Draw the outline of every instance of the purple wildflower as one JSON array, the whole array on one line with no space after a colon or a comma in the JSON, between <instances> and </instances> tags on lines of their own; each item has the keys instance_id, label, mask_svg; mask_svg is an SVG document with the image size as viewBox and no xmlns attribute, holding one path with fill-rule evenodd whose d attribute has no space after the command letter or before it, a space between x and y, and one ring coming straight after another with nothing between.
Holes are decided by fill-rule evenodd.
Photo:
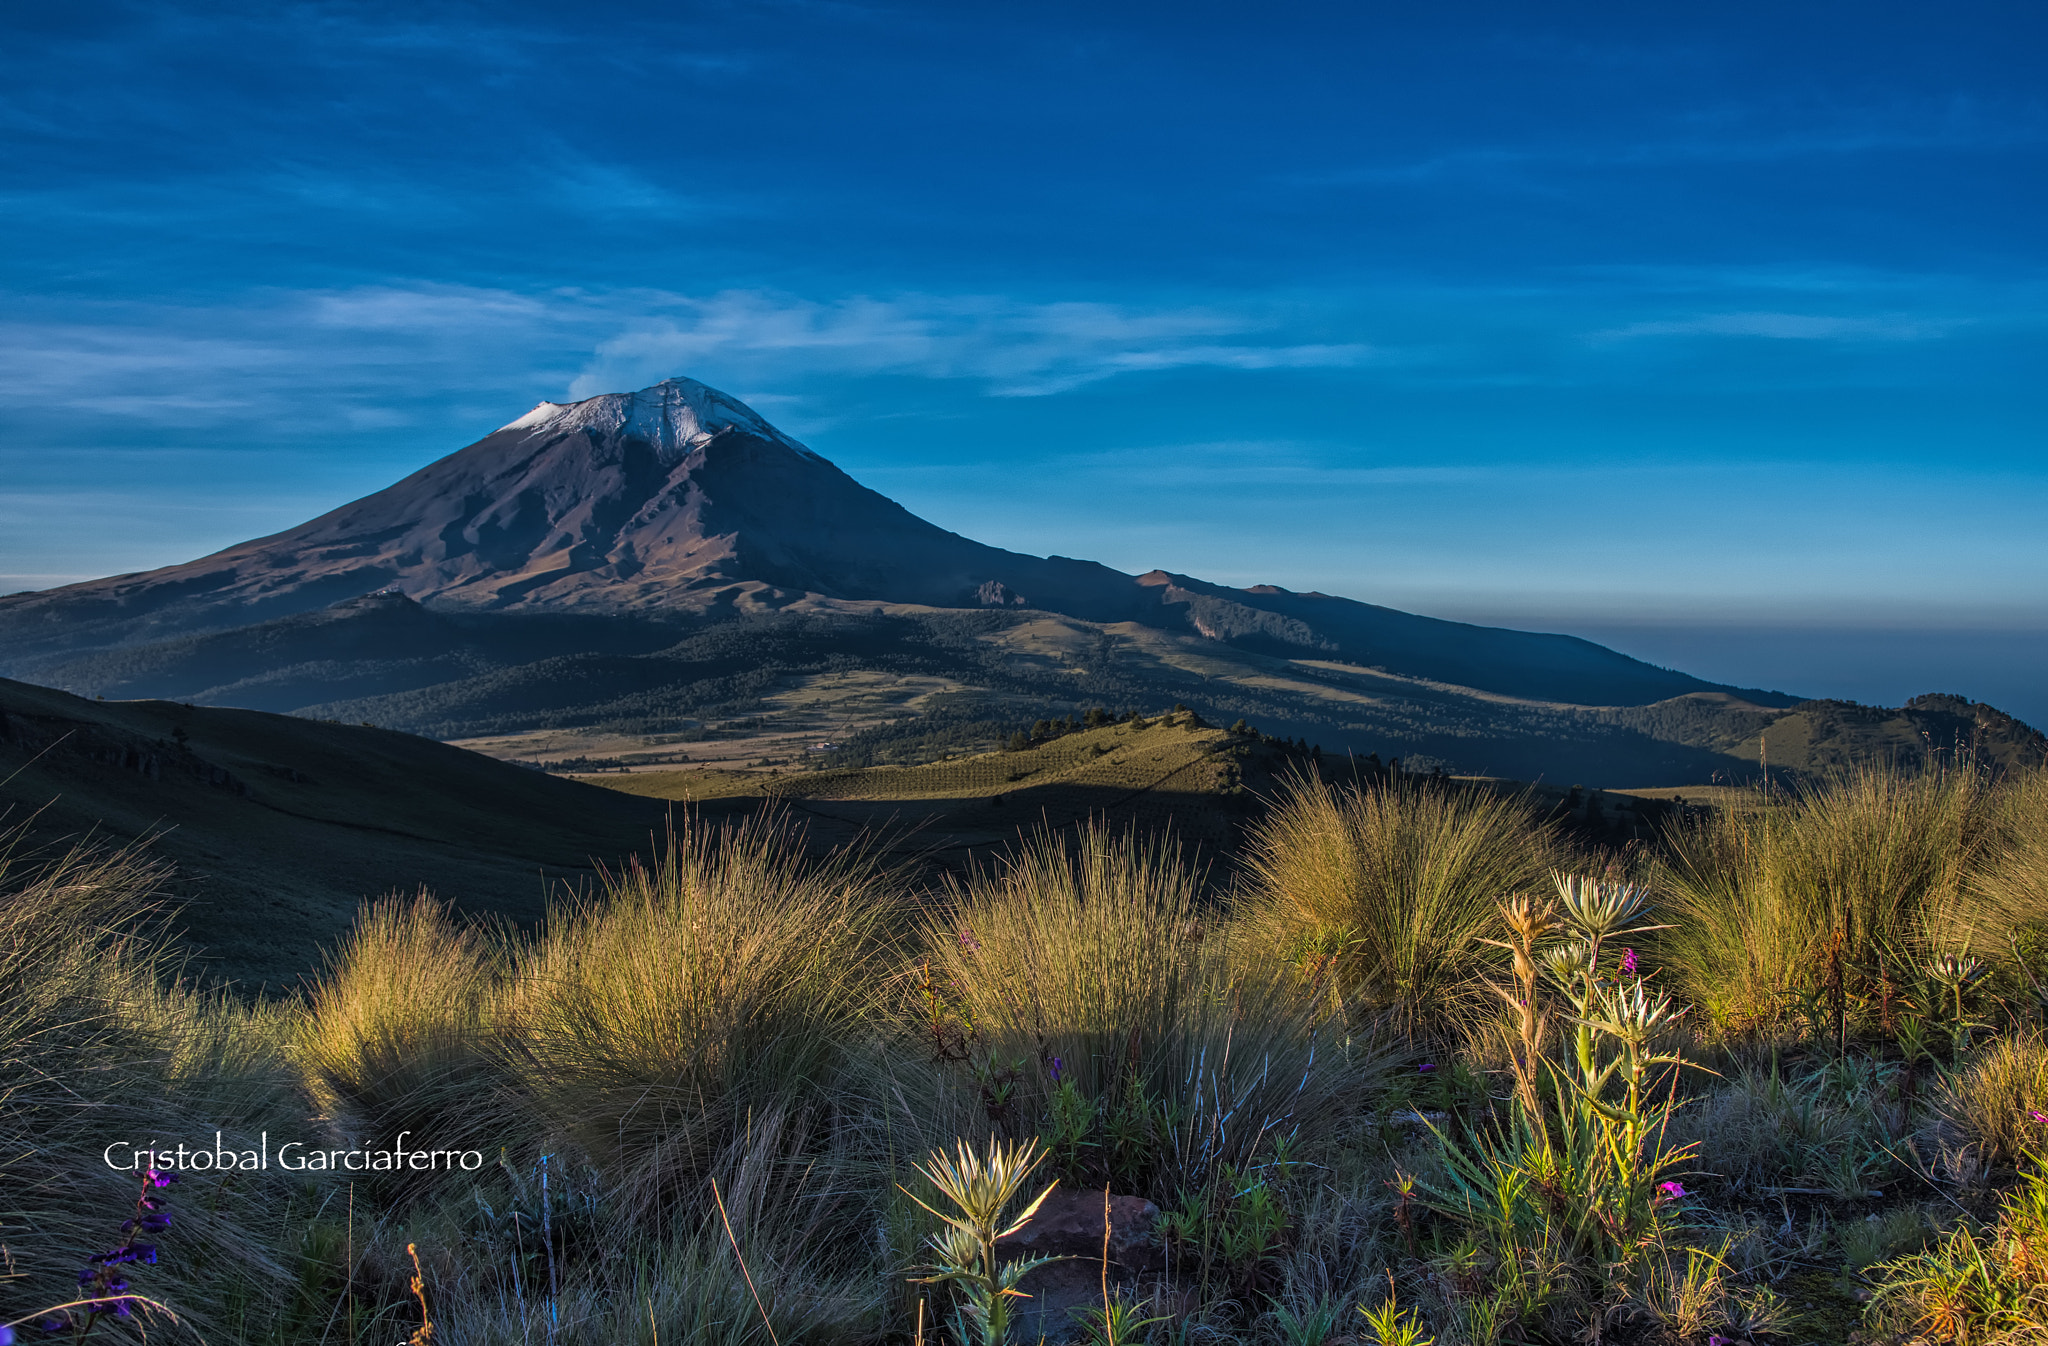
<instances>
[{"instance_id":1,"label":"purple wildflower","mask_svg":"<svg viewBox=\"0 0 2048 1346\"><path fill-rule=\"evenodd\" d=\"M1057 1084L1061 1081L1063 1065L1062 1057L1054 1056L1051 1060L1049 1066L1049 1075L1053 1083Z\"/></svg>"},{"instance_id":2,"label":"purple wildflower","mask_svg":"<svg viewBox=\"0 0 2048 1346\"><path fill-rule=\"evenodd\" d=\"M45 1332L90 1332L93 1320L103 1314L130 1318L135 1297L128 1294L132 1282L115 1268L134 1263L153 1265L157 1262L157 1246L132 1240L136 1233L153 1234L167 1229L172 1222L164 1200L152 1193L176 1181L178 1175L151 1168L145 1173L132 1216L121 1225L124 1241L113 1249L93 1255L79 1272L80 1304L87 1314L83 1328L68 1309L62 1317L50 1316L39 1323ZM12 1346L13 1336L0 1339L0 1346Z\"/></svg>"},{"instance_id":3,"label":"purple wildflower","mask_svg":"<svg viewBox=\"0 0 2048 1346\"><path fill-rule=\"evenodd\" d=\"M1631 947L1624 950L1621 965L1622 972L1626 975L1636 975L1638 963L1636 951Z\"/></svg>"},{"instance_id":4,"label":"purple wildflower","mask_svg":"<svg viewBox=\"0 0 2048 1346\"><path fill-rule=\"evenodd\" d=\"M2038 1110L2033 1110L2028 1113L2029 1119L2038 1124L2048 1124L2048 1113Z\"/></svg>"},{"instance_id":5,"label":"purple wildflower","mask_svg":"<svg viewBox=\"0 0 2048 1346\"><path fill-rule=\"evenodd\" d=\"M1431 1062L1426 1062L1420 1064L1417 1068L1419 1073L1426 1074L1434 1073L1438 1068L1436 1064Z\"/></svg>"},{"instance_id":6,"label":"purple wildflower","mask_svg":"<svg viewBox=\"0 0 2048 1346\"><path fill-rule=\"evenodd\" d=\"M0 1346L15 1346L16 1337L11 1327L0 1325Z\"/></svg>"},{"instance_id":7,"label":"purple wildflower","mask_svg":"<svg viewBox=\"0 0 2048 1346\"><path fill-rule=\"evenodd\" d=\"M1687 1193L1681 1182L1673 1181L1659 1183L1657 1189L1661 1199L1674 1199L1683 1198Z\"/></svg>"},{"instance_id":8,"label":"purple wildflower","mask_svg":"<svg viewBox=\"0 0 2048 1346\"><path fill-rule=\"evenodd\" d=\"M979 952L982 946L980 942L969 927L962 927L958 934L958 940L963 953L972 954Z\"/></svg>"}]
</instances>

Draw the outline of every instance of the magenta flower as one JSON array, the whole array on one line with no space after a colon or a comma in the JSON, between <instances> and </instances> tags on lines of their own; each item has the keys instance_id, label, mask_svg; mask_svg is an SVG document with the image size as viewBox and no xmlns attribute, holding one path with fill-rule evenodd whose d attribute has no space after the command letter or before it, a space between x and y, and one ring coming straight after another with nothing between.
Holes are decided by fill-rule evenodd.
<instances>
[{"instance_id":1,"label":"magenta flower","mask_svg":"<svg viewBox=\"0 0 2048 1346\"><path fill-rule=\"evenodd\" d=\"M2033 1110L2028 1113L2029 1119L2038 1124L2048 1124L2048 1113L2038 1110Z\"/></svg>"},{"instance_id":2,"label":"magenta flower","mask_svg":"<svg viewBox=\"0 0 2048 1346\"><path fill-rule=\"evenodd\" d=\"M1638 964L1636 951L1632 948L1624 949L1621 965L1622 972L1627 975L1636 975Z\"/></svg>"},{"instance_id":3,"label":"magenta flower","mask_svg":"<svg viewBox=\"0 0 2048 1346\"><path fill-rule=\"evenodd\" d=\"M982 947L980 942L970 928L963 927L959 932L958 939L962 951L969 954L977 953Z\"/></svg>"},{"instance_id":4,"label":"magenta flower","mask_svg":"<svg viewBox=\"0 0 2048 1346\"><path fill-rule=\"evenodd\" d=\"M1667 1181L1659 1184L1657 1189L1661 1199L1674 1199L1683 1198L1686 1194L1686 1190L1680 1182L1674 1181Z\"/></svg>"}]
</instances>

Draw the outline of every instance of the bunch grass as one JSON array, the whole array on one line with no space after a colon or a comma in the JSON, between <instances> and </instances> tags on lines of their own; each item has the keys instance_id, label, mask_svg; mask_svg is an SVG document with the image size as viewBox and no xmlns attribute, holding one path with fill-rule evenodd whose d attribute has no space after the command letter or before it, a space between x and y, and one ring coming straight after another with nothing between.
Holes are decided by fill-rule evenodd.
<instances>
[{"instance_id":1,"label":"bunch grass","mask_svg":"<svg viewBox=\"0 0 2048 1346\"><path fill-rule=\"evenodd\" d=\"M1199 875L1171 843L1090 825L1071 838L1039 833L1002 864L957 883L923 927L921 983L942 989L920 1009L922 1035L938 1034L980 1079L989 1118L998 1128L1034 1127L1058 1107L1102 1117L1124 1106L1150 1162L1127 1166L1124 1177L1161 1200L1206 1184L1220 1165L1247 1167L1273 1135L1324 1138L1360 1105L1386 1062L1379 1041L1327 1020L1315 993L1284 960L1235 935L1226 913L1203 905ZM1070 1125L1075 1143L1102 1143L1084 1120Z\"/></svg>"},{"instance_id":2,"label":"bunch grass","mask_svg":"<svg viewBox=\"0 0 2048 1346\"><path fill-rule=\"evenodd\" d=\"M1802 790L1762 789L1672 831L1663 882L1672 897L1676 926L1665 939L1666 960L1685 995L1726 1032L1765 1032L1797 1016L1804 996L1812 1017L1827 1015L1839 1040L1867 1019L1892 1028L1925 964L1941 955L1995 952L2004 942L1990 913L1968 899L1970 882L1996 833L1993 794L1977 771L1867 768L1845 772Z\"/></svg>"},{"instance_id":3,"label":"bunch grass","mask_svg":"<svg viewBox=\"0 0 2048 1346\"><path fill-rule=\"evenodd\" d=\"M888 878L866 853L854 849L814 864L782 816L756 815L715 829L688 817L657 858L605 876L597 900L556 909L540 936L516 961L508 1031L533 1108L550 1129L616 1179L624 1206L649 1217L669 1203L699 1203L709 1179L723 1174L727 1191L749 1190L747 1166L773 1150L790 1158L824 1145L851 1100L844 1073L870 1031L870 972L880 956L893 905Z\"/></svg>"},{"instance_id":4,"label":"bunch grass","mask_svg":"<svg viewBox=\"0 0 2048 1346\"><path fill-rule=\"evenodd\" d=\"M1266 948L1287 952L1322 978L1343 1011L1356 1023L1382 1018L1413 1037L1471 1022L1488 1003L1484 982L1500 961L1485 945L1504 897L1547 886L1547 874L1565 859L1563 844L1528 795L1505 794L1482 786L1396 779L1331 786L1295 776L1248 839L1249 927Z\"/></svg>"}]
</instances>

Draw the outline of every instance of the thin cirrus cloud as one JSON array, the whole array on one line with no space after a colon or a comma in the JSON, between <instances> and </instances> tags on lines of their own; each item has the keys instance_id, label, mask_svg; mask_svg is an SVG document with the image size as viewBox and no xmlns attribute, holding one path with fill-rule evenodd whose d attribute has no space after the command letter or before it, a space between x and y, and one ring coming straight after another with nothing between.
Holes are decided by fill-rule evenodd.
<instances>
[{"instance_id":1,"label":"thin cirrus cloud","mask_svg":"<svg viewBox=\"0 0 2048 1346\"><path fill-rule=\"evenodd\" d=\"M456 387L487 396L498 388L580 397L645 385L677 373L772 384L807 375L896 375L972 382L996 397L1041 397L1127 374L1204 367L1247 371L1355 367L1378 358L1374 347L1361 342L1288 340L1291 314L1236 312L1227 307L1019 301L994 295L853 297L825 301L736 289L700 296L649 288L598 292L569 288L532 293L467 285L370 285L335 291L269 291L217 305L73 304L67 317L0 323L0 354L12 376L0 389L0 404L119 417L261 421L322 410L357 426L399 424L407 396L442 397Z\"/></svg>"},{"instance_id":2,"label":"thin cirrus cloud","mask_svg":"<svg viewBox=\"0 0 2048 1346\"><path fill-rule=\"evenodd\" d=\"M896 373L981 380L997 396L1039 396L1063 392L1124 373L1204 366L1250 370L1352 367L1373 358L1373 348L1363 343L1263 343L1253 339L1269 326L1257 319L1210 308L1133 309L1099 303L1025 303L991 296L914 296L886 301L863 297L825 303L747 292L728 292L703 300L676 299L680 313L641 324L598 345L594 358L570 386L572 396L587 396L715 357L724 360L772 357L778 366L792 359L837 373L870 374Z\"/></svg>"},{"instance_id":3,"label":"thin cirrus cloud","mask_svg":"<svg viewBox=\"0 0 2048 1346\"><path fill-rule=\"evenodd\" d=\"M815 379L898 377L955 382L994 399L1045 398L1124 377L1203 369L1246 375L1293 371L1350 371L1404 384L1592 385L1627 377L1632 363L1605 357L1647 342L1744 339L1847 348L1918 343L2032 323L2030 300L2018 312L1952 317L1965 295L1880 277L1831 277L1833 288L1776 278L1779 291L1827 289L1826 313L1773 306L1756 277L1589 278L1578 290L1359 286L1313 295L1082 302L923 292L824 298L737 287L700 295L664 288L520 288L413 282L326 289L256 289L211 303L86 300L42 310L24 298L0 326L1 406L193 425L330 425L370 429L442 422L456 401L464 424L493 414L485 408L617 391L682 373L750 392L800 392ZM1717 278L1723 291L1766 302L1717 312L1671 312L1683 294L1702 299ZM1858 294L1879 303L1856 313Z\"/></svg>"},{"instance_id":4,"label":"thin cirrus cloud","mask_svg":"<svg viewBox=\"0 0 2048 1346\"><path fill-rule=\"evenodd\" d=\"M1656 337L1697 336L1747 337L1780 340L1844 340L1907 341L1934 339L1946 336L1962 325L1961 320L1894 317L1853 317L1782 312L1735 312L1675 320L1638 322L1593 333L1595 341Z\"/></svg>"}]
</instances>

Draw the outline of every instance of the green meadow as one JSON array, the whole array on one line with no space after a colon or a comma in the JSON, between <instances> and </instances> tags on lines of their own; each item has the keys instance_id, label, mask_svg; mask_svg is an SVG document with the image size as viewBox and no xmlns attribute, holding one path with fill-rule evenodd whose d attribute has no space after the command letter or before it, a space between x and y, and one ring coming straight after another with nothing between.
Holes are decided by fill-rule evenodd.
<instances>
[{"instance_id":1,"label":"green meadow","mask_svg":"<svg viewBox=\"0 0 2048 1346\"><path fill-rule=\"evenodd\" d=\"M17 1339L247 1343L1117 1342L1400 1343L2021 1342L2048 1339L2048 775L1866 768L1666 811L1636 837L1606 845L1541 798L1480 783L1272 763L1271 806L1249 813L1230 868L1147 817L1043 826L961 868L913 867L876 831L821 846L804 811L838 800L1013 796L1041 786L1096 801L1186 775L1191 796L1226 797L1246 770L1227 733L1138 720L926 768L910 792L871 773L789 774L759 809L678 813L672 833L522 924L469 917L421 890L370 903L295 993L242 996L200 982L164 903L166 872L140 848L8 849L0 880L0 1298ZM1048 1188L1068 1212L1115 1202L1099 1254L1003 1236ZM182 1145L208 1157L155 1188L134 1156ZM689 791L645 774L619 783L661 797Z\"/></svg>"}]
</instances>

